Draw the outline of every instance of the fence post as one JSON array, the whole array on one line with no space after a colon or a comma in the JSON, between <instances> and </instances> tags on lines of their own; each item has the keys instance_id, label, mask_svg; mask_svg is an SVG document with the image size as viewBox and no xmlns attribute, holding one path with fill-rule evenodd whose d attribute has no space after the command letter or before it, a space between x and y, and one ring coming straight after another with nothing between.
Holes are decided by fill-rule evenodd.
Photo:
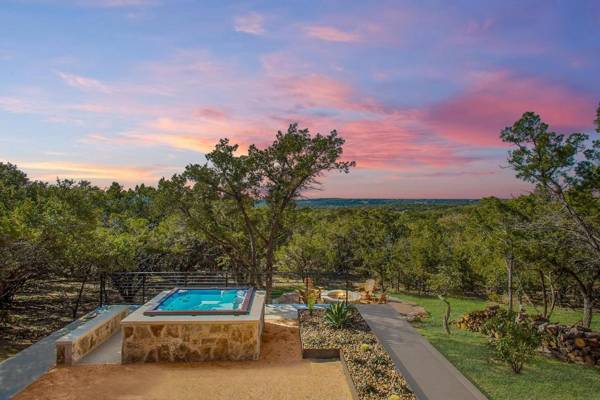
<instances>
[{"instance_id":1,"label":"fence post","mask_svg":"<svg viewBox=\"0 0 600 400\"><path fill-rule=\"evenodd\" d=\"M104 303L104 295L105 277L104 273L101 273L100 275L99 290L99 306L102 307L103 307Z\"/></svg>"},{"instance_id":2,"label":"fence post","mask_svg":"<svg viewBox=\"0 0 600 400\"><path fill-rule=\"evenodd\" d=\"M145 302L146 292L146 274L145 274L143 275L142 276L142 304L146 303Z\"/></svg>"},{"instance_id":3,"label":"fence post","mask_svg":"<svg viewBox=\"0 0 600 400\"><path fill-rule=\"evenodd\" d=\"M225 271L225 287L228 288L228 271Z\"/></svg>"},{"instance_id":4,"label":"fence post","mask_svg":"<svg viewBox=\"0 0 600 400\"><path fill-rule=\"evenodd\" d=\"M348 272L346 269L345 274L345 304L348 305L349 284L349 279Z\"/></svg>"}]
</instances>

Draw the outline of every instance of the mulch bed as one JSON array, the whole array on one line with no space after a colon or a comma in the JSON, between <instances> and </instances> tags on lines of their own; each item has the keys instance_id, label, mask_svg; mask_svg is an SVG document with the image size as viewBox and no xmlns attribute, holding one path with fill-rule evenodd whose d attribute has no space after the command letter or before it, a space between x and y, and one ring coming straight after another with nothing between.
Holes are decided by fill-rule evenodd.
<instances>
[{"instance_id":1,"label":"mulch bed","mask_svg":"<svg viewBox=\"0 0 600 400\"><path fill-rule=\"evenodd\" d=\"M396 394L401 399L415 399L404 379L396 370L393 362L388 354L372 332L358 311L353 308L351 322L347 327L340 329L331 328L324 320L324 310L314 310L312 317L305 309L299 313L300 332L303 348L308 349L340 349L360 400L387 399Z\"/></svg>"}]
</instances>

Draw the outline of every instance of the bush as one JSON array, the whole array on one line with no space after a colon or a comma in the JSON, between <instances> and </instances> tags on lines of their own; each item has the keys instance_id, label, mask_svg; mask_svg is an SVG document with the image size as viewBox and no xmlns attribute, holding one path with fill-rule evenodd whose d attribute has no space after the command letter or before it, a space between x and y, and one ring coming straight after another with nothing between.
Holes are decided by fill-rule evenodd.
<instances>
[{"instance_id":1,"label":"bush","mask_svg":"<svg viewBox=\"0 0 600 400\"><path fill-rule=\"evenodd\" d=\"M309 293L306 300L307 300L306 305L307 303L307 307L309 314L309 315L313 315L314 309L314 307L316 303L316 295L313 293Z\"/></svg>"},{"instance_id":2,"label":"bush","mask_svg":"<svg viewBox=\"0 0 600 400\"><path fill-rule=\"evenodd\" d=\"M514 373L520 373L525 363L532 357L540 343L541 339L536 329L527 323L516 321L516 313L508 313L504 315L498 315L491 318L484 324L482 331L491 337L490 342L494 349L497 357L501 360L509 364Z\"/></svg>"},{"instance_id":3,"label":"bush","mask_svg":"<svg viewBox=\"0 0 600 400\"><path fill-rule=\"evenodd\" d=\"M325 319L327 323L333 327L338 329L342 328L350 322L351 316L351 307L343 303L334 303L329 306L325 314Z\"/></svg>"}]
</instances>

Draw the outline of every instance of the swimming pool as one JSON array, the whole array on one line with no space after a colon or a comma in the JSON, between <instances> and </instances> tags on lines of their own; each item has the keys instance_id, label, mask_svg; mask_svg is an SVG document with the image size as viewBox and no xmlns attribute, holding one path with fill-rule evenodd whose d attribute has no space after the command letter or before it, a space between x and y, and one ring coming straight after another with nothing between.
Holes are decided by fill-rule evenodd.
<instances>
[{"instance_id":1,"label":"swimming pool","mask_svg":"<svg viewBox=\"0 0 600 400\"><path fill-rule=\"evenodd\" d=\"M243 314L247 314L254 292L254 288L215 288L205 289L183 288L176 288L172 290L155 306L145 311L144 315L150 316L161 315L224 315L231 314L236 315Z\"/></svg>"},{"instance_id":2,"label":"swimming pool","mask_svg":"<svg viewBox=\"0 0 600 400\"><path fill-rule=\"evenodd\" d=\"M261 338L264 324L265 302L266 292L247 287L202 289L192 288L177 288L162 292L122 320L122 348L121 355L123 363L144 362L192 362L222 360L256 360L260 358Z\"/></svg>"}]
</instances>

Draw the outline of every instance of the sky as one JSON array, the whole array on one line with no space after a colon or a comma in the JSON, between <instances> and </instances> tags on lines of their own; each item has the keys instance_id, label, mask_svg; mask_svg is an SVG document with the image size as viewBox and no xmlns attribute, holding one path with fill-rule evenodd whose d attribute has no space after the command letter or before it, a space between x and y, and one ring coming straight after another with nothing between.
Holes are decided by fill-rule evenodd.
<instances>
[{"instance_id":1,"label":"sky","mask_svg":"<svg viewBox=\"0 0 600 400\"><path fill-rule=\"evenodd\" d=\"M507 166L507 147L499 140L499 133L527 111L535 111L558 132L593 132L594 113L600 98L600 4L597 0L559 1L259 1L125 0L3 0L0 9L0 161L14 163L35 179L53 181L57 178L85 179L103 187L115 180L127 186L154 184L162 177L181 172L187 164L205 162L204 156L221 137L228 137L243 150L250 144L269 146L276 132L295 122L314 133L335 130L346 140L343 158L358 163L350 174L328 174L321 179L321 190L306 194L310 197L395 198L477 198L485 196L511 197L530 190Z\"/></svg>"}]
</instances>

